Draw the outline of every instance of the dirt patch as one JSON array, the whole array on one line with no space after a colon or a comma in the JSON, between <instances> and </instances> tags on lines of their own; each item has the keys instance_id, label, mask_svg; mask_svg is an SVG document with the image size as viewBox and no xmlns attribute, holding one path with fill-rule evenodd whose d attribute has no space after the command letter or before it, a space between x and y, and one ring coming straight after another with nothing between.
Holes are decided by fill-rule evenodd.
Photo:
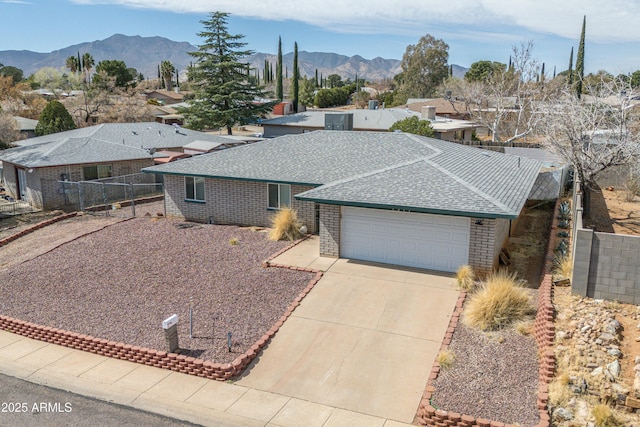
<instances>
[{"instance_id":1,"label":"dirt patch","mask_svg":"<svg viewBox=\"0 0 640 427\"><path fill-rule=\"evenodd\" d=\"M43 211L11 216L0 216L0 240L18 233L40 222L48 220L64 214L62 211L57 210L55 211Z\"/></svg>"},{"instance_id":2,"label":"dirt patch","mask_svg":"<svg viewBox=\"0 0 640 427\"><path fill-rule=\"evenodd\" d=\"M553 217L553 202L539 203L525 208L509 240L507 247L511 260L509 270L516 273L517 277L526 281L528 287L535 288L539 286L547 245L549 232Z\"/></svg>"},{"instance_id":3,"label":"dirt patch","mask_svg":"<svg viewBox=\"0 0 640 427\"><path fill-rule=\"evenodd\" d=\"M606 187L591 192L591 208L590 217L585 221L585 225L589 228L593 228L595 231L619 234L640 235L640 201L637 197L632 201L626 201L627 192L622 190L617 190L612 187Z\"/></svg>"}]
</instances>

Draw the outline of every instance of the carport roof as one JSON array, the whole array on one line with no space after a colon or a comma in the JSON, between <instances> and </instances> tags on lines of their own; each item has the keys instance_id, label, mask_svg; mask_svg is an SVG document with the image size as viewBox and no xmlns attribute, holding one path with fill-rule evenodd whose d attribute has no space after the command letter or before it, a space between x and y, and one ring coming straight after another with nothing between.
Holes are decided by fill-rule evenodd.
<instances>
[{"instance_id":1,"label":"carport roof","mask_svg":"<svg viewBox=\"0 0 640 427\"><path fill-rule=\"evenodd\" d=\"M311 185L317 188L298 194L295 198L323 203L466 216L497 218L517 218L541 168L537 161L405 133L328 131L316 131L311 133L285 136L270 140L144 169L145 172L229 179Z\"/></svg>"}]
</instances>

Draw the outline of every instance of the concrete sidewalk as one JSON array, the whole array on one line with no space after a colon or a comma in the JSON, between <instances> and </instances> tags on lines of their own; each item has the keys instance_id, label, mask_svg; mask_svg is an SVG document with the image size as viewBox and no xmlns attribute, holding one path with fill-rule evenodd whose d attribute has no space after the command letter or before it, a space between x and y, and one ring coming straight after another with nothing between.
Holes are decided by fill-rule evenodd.
<instances>
[{"instance_id":1,"label":"concrete sidewalk","mask_svg":"<svg viewBox=\"0 0 640 427\"><path fill-rule=\"evenodd\" d=\"M30 339L0 330L0 373L36 383L174 418L208 426L320 426L324 427L355 426L372 426L399 427L408 425L382 418L314 403L299 399L257 390L231 383L219 382L88 353Z\"/></svg>"}]
</instances>

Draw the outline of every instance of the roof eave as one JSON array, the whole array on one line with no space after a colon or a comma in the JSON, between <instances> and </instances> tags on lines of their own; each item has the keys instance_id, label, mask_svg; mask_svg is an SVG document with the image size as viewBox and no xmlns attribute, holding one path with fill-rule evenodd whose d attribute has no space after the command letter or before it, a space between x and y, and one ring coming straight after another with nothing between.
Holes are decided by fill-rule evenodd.
<instances>
[{"instance_id":1,"label":"roof eave","mask_svg":"<svg viewBox=\"0 0 640 427\"><path fill-rule=\"evenodd\" d=\"M281 180L267 179L255 178L241 177L225 176L206 174L176 172L169 172L149 170L151 168L145 168L140 171L147 173L152 173L165 175L178 176L200 177L214 179L221 179L237 181L254 182L274 183L305 186L316 187L324 185L320 183L313 183L293 181Z\"/></svg>"},{"instance_id":2,"label":"roof eave","mask_svg":"<svg viewBox=\"0 0 640 427\"><path fill-rule=\"evenodd\" d=\"M335 200L316 198L306 196L294 195L295 199L323 204L356 207L379 209L419 213L453 216L459 216L476 218L499 219L516 219L520 214L508 213L498 213L478 212L451 210L400 205L391 205L379 203L374 203L353 201Z\"/></svg>"}]
</instances>

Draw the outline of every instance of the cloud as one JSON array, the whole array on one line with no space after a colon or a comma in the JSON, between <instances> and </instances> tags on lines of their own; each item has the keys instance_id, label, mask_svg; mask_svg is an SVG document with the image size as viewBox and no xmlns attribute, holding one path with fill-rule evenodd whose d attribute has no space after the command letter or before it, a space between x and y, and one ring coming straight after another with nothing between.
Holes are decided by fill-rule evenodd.
<instances>
[{"instance_id":1,"label":"cloud","mask_svg":"<svg viewBox=\"0 0 640 427\"><path fill-rule=\"evenodd\" d=\"M501 32L506 33L516 28L534 33L548 34L573 39L579 39L583 15L587 15L587 39L598 42L625 42L640 41L640 33L637 29L637 21L640 16L640 0L517 0L400 0L395 2L387 0L353 0L349 2L342 0L263 0L255 2L241 2L237 0L183 0L179 2L166 0L70 0L77 4L109 4L137 8L171 11L181 13L205 13L218 10L247 18L282 21L289 20L302 22L336 32L374 34L424 35L433 25L469 25L469 33L486 32L494 37Z\"/></svg>"}]
</instances>

